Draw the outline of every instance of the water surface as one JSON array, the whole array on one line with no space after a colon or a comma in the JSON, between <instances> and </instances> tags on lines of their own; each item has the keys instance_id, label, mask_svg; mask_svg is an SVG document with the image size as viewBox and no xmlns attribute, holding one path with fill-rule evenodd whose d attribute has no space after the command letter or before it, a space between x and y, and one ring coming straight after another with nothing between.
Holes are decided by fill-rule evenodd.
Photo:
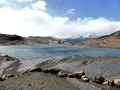
<instances>
[{"instance_id":1,"label":"water surface","mask_svg":"<svg viewBox=\"0 0 120 90\"><path fill-rule=\"evenodd\" d=\"M53 57L60 56L65 56L80 55L95 56L120 56L120 49L115 49L99 48L67 48L60 46L54 46L39 44L35 44L37 45L23 45L7 46L0 46L0 53L4 53L9 55L12 56L17 57L23 59L28 59L43 58Z\"/></svg>"}]
</instances>

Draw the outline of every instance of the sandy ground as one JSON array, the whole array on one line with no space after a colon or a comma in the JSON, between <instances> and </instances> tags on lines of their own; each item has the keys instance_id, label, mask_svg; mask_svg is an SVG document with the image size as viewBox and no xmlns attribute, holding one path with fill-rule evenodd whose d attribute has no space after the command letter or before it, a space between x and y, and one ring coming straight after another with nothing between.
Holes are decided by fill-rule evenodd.
<instances>
[{"instance_id":1,"label":"sandy ground","mask_svg":"<svg viewBox=\"0 0 120 90\"><path fill-rule=\"evenodd\" d=\"M13 78L12 80L12 78L8 80L1 82L0 83L0 90L79 90L79 89L66 80L67 79L57 77L53 75L49 74L45 74L41 72L36 72L32 73L29 73L19 77L20 78Z\"/></svg>"}]
</instances>

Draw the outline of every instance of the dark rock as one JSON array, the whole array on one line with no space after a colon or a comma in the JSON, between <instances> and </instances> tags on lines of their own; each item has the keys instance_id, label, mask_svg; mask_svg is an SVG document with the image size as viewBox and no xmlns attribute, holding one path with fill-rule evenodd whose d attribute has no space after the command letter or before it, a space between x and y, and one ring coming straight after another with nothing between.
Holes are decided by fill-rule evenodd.
<instances>
[{"instance_id":1,"label":"dark rock","mask_svg":"<svg viewBox=\"0 0 120 90\"><path fill-rule=\"evenodd\" d=\"M68 77L71 78L79 78L80 80L81 76L85 75L86 74L82 71L78 71L80 72L75 72L72 74L68 74Z\"/></svg>"},{"instance_id":2,"label":"dark rock","mask_svg":"<svg viewBox=\"0 0 120 90\"><path fill-rule=\"evenodd\" d=\"M57 76L60 77L67 77L68 76L67 73L66 73L62 71L61 71L59 72L58 72Z\"/></svg>"},{"instance_id":3,"label":"dark rock","mask_svg":"<svg viewBox=\"0 0 120 90\"><path fill-rule=\"evenodd\" d=\"M32 87L32 84L30 83L27 85L30 87Z\"/></svg>"},{"instance_id":4,"label":"dark rock","mask_svg":"<svg viewBox=\"0 0 120 90\"><path fill-rule=\"evenodd\" d=\"M75 78L75 75L71 74L68 74L68 77L71 78Z\"/></svg>"},{"instance_id":5,"label":"dark rock","mask_svg":"<svg viewBox=\"0 0 120 90\"><path fill-rule=\"evenodd\" d=\"M30 72L41 72L43 70L40 68L37 68L30 70Z\"/></svg>"},{"instance_id":6,"label":"dark rock","mask_svg":"<svg viewBox=\"0 0 120 90\"><path fill-rule=\"evenodd\" d=\"M49 73L49 70L47 69L43 69L42 72L47 73Z\"/></svg>"},{"instance_id":7,"label":"dark rock","mask_svg":"<svg viewBox=\"0 0 120 90\"><path fill-rule=\"evenodd\" d=\"M47 73L56 74L61 70L57 69L44 69L46 70L42 70L42 72Z\"/></svg>"},{"instance_id":8,"label":"dark rock","mask_svg":"<svg viewBox=\"0 0 120 90\"><path fill-rule=\"evenodd\" d=\"M102 84L105 80L106 79L102 76L100 75L96 75L98 76L95 76L94 82L99 83L97 84Z\"/></svg>"},{"instance_id":9,"label":"dark rock","mask_svg":"<svg viewBox=\"0 0 120 90\"><path fill-rule=\"evenodd\" d=\"M7 74L7 78L9 78L7 79L12 78L16 76L13 74Z\"/></svg>"},{"instance_id":10,"label":"dark rock","mask_svg":"<svg viewBox=\"0 0 120 90\"><path fill-rule=\"evenodd\" d=\"M4 81L4 79L0 77L0 81Z\"/></svg>"},{"instance_id":11,"label":"dark rock","mask_svg":"<svg viewBox=\"0 0 120 90\"><path fill-rule=\"evenodd\" d=\"M0 54L0 59L6 61L12 61L19 60L17 58L9 56L9 55L4 54Z\"/></svg>"},{"instance_id":12,"label":"dark rock","mask_svg":"<svg viewBox=\"0 0 120 90\"><path fill-rule=\"evenodd\" d=\"M114 80L109 80L108 83L109 86L115 86L114 82L112 81Z\"/></svg>"}]
</instances>

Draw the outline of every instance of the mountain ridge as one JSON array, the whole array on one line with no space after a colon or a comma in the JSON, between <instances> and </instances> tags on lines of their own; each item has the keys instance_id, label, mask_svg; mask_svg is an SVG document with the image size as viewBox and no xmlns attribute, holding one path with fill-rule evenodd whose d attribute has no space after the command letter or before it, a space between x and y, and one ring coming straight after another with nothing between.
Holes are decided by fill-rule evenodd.
<instances>
[{"instance_id":1,"label":"mountain ridge","mask_svg":"<svg viewBox=\"0 0 120 90\"><path fill-rule=\"evenodd\" d=\"M85 47L83 48L87 47L85 48L89 47L87 48L92 47L105 48L120 48L120 31L117 31L111 34L105 35L100 37L94 38L90 38L86 41L81 44L80 47Z\"/></svg>"}]
</instances>

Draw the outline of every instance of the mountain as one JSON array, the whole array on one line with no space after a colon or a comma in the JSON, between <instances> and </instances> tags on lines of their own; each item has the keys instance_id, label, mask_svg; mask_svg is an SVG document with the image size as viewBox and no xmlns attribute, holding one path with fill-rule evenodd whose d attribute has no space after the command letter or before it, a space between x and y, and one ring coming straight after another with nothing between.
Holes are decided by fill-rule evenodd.
<instances>
[{"instance_id":1,"label":"mountain","mask_svg":"<svg viewBox=\"0 0 120 90\"><path fill-rule=\"evenodd\" d=\"M32 36L28 37L24 37L17 35L12 35L4 34L0 34L0 44L3 45L14 45L27 44L33 44L37 43L46 44L63 44L63 40L61 39L59 39L51 37L40 37L38 36L34 37Z\"/></svg>"},{"instance_id":2,"label":"mountain","mask_svg":"<svg viewBox=\"0 0 120 90\"><path fill-rule=\"evenodd\" d=\"M63 39L61 39L50 37L46 37L34 36L30 36L26 38L27 43L32 44L32 43L36 43L49 44L63 44Z\"/></svg>"},{"instance_id":3,"label":"mountain","mask_svg":"<svg viewBox=\"0 0 120 90\"><path fill-rule=\"evenodd\" d=\"M84 41L81 45L80 43L80 47L94 47L107 48L120 48L120 31L116 31L118 32L115 32L111 34L103 36L96 38L91 38L86 41Z\"/></svg>"},{"instance_id":4,"label":"mountain","mask_svg":"<svg viewBox=\"0 0 120 90\"><path fill-rule=\"evenodd\" d=\"M23 37L16 35L12 35L4 34L0 34L0 44L6 45L19 44L24 44L25 42L25 41L24 37Z\"/></svg>"},{"instance_id":5,"label":"mountain","mask_svg":"<svg viewBox=\"0 0 120 90\"><path fill-rule=\"evenodd\" d=\"M66 39L64 39L64 44L68 43L72 45L79 44L87 40L87 38L79 37L81 38L77 38L71 39L72 38Z\"/></svg>"}]
</instances>

